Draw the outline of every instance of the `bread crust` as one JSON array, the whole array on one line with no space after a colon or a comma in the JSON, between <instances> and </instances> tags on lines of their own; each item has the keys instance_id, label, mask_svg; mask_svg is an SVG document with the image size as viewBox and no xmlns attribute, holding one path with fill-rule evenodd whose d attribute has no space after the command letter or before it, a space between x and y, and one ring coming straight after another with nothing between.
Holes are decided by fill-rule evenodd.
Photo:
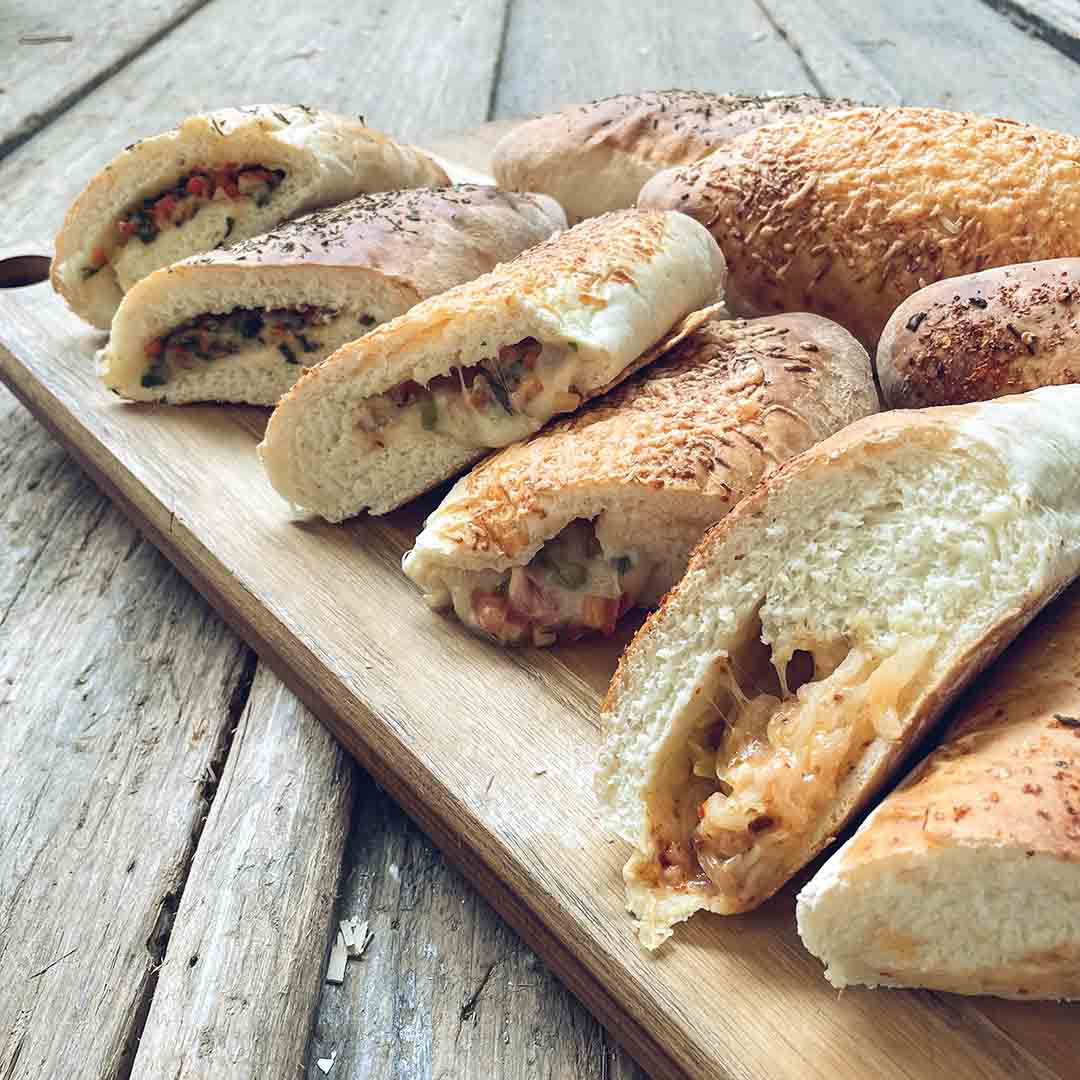
<instances>
[{"instance_id":1,"label":"bread crust","mask_svg":"<svg viewBox=\"0 0 1080 1080\"><path fill-rule=\"evenodd\" d=\"M459 481L428 520L411 557L418 581L444 567L500 570L527 563L539 548L577 517L595 518L598 538L615 550L637 550L657 565L646 602L655 601L675 583L694 544L776 465L878 407L866 352L841 328L815 315L787 315L751 321L732 321L708 308L690 316L646 356L646 369L580 412L491 457Z\"/></svg>"},{"instance_id":2,"label":"bread crust","mask_svg":"<svg viewBox=\"0 0 1080 1080\"><path fill-rule=\"evenodd\" d=\"M628 897L642 920L641 940L652 948L668 937L670 924L702 909L727 914L747 910L762 902L817 853L861 810L961 691L1080 570L1076 551L1063 543L1049 552L1046 565L1033 570L1028 591L975 641L954 650L946 665L921 685L905 711L904 727L897 738L874 737L857 756L854 766L796 844L780 849L784 862L765 867L752 891L647 886L640 877L655 856L646 855L654 843L644 798L626 793L617 745L642 745L619 711L623 701L633 702L659 668L675 662L666 649L668 621L675 626L694 609L694 598L717 559L740 560L755 541L757 518L767 517L770 502L789 488L822 482L832 470L857 470L877 457L919 446L937 455L969 453L972 436L1008 462L1008 484L1031 491L1032 504L1070 511L1080 459L1080 442L1064 437L1078 391L1063 386L1003 400L1019 411L1006 415L998 402L918 411L881 413L861 420L780 466L731 512L708 532L691 558L686 574L645 623L622 656L601 709L606 738L596 790L621 834L639 849L627 866ZM1017 432L1038 429L1038 409L1055 394L1053 428L1039 447L1018 445ZM660 776L659 758L648 775Z\"/></svg>"},{"instance_id":3,"label":"bread crust","mask_svg":"<svg viewBox=\"0 0 1080 1080\"><path fill-rule=\"evenodd\" d=\"M315 296L322 287L329 307L335 294L355 300L365 296L381 320L396 317L422 300L477 277L565 227L565 216L556 202L546 196L503 192L492 186L470 184L444 188L419 188L360 196L341 205L314 212L282 224L268 233L158 270L135 285L125 297L114 320L111 339L104 353L103 377L109 387L134 400L178 400L173 387L142 388L139 378L149 366L144 345L196 313L223 313L235 307L291 306L316 303Z\"/></svg>"},{"instance_id":4,"label":"bread crust","mask_svg":"<svg viewBox=\"0 0 1080 1080\"><path fill-rule=\"evenodd\" d=\"M912 295L897 308L884 329L877 351L877 369L885 402L894 409L963 403L1022 392L1039 386L1080 382L1080 258L1064 258L997 268L932 284Z\"/></svg>"},{"instance_id":5,"label":"bread crust","mask_svg":"<svg viewBox=\"0 0 1080 1080\"><path fill-rule=\"evenodd\" d=\"M1080 139L1026 124L926 108L855 108L773 125L745 134L696 164L656 176L642 191L638 205L681 209L709 226L725 252L731 271L730 299L736 314L757 315L782 310L810 310L835 318L871 349L892 313L905 298L932 282L997 266L1073 255L1080 247Z\"/></svg>"},{"instance_id":6,"label":"bread crust","mask_svg":"<svg viewBox=\"0 0 1080 1080\"><path fill-rule=\"evenodd\" d=\"M92 251L110 235L117 216L144 197L161 190L195 164L218 165L239 161L306 170L311 178L290 205L282 205L277 221L322 206L332 205L364 192L450 183L443 169L428 157L366 126L363 121L303 106L262 104L219 110L186 118L173 130L132 143L94 176L69 208L57 236L51 274L52 286L78 315L95 326L106 330L123 294L109 266L87 279L82 274ZM233 238L238 240L263 230L257 228L245 233L239 224Z\"/></svg>"},{"instance_id":7,"label":"bread crust","mask_svg":"<svg viewBox=\"0 0 1080 1080\"><path fill-rule=\"evenodd\" d=\"M409 312L343 348L301 378L272 415L261 451L273 485L296 505L310 506L303 493L304 470L323 467L317 461L300 461L290 442L315 403L346 392L354 402L383 393L407 379L424 385L458 365L477 362L485 350L532 336L543 342L572 347L581 361L581 377L574 382L582 401L600 395L640 368L644 353L689 311L718 298L725 275L722 255L707 232L678 213L623 211L597 217L552 237L490 273L419 304ZM432 432L426 438L424 479L395 482L396 490L366 493L351 514L368 505L379 514L400 505L483 456L483 451ZM355 465L364 455L357 449L346 455ZM310 507L326 517L328 508Z\"/></svg>"},{"instance_id":8,"label":"bread crust","mask_svg":"<svg viewBox=\"0 0 1080 1080\"><path fill-rule=\"evenodd\" d=\"M500 186L514 190L543 191L560 200L572 222L607 211L633 206L642 185L660 170L696 161L743 132L784 119L852 105L847 101L831 101L803 94L764 97L738 96L674 89L613 96L582 105L574 105L523 123L501 139L493 153L492 172Z\"/></svg>"},{"instance_id":9,"label":"bread crust","mask_svg":"<svg viewBox=\"0 0 1080 1080\"><path fill-rule=\"evenodd\" d=\"M1074 586L1026 631L982 684L965 699L942 742L875 810L852 839L837 852L799 895L800 929L816 954L829 961L829 940L811 927L817 906L858 878L860 898L886 886L898 866L914 883L937 862L960 848L1005 857L1015 865L1007 878L1012 907L1018 916L1025 911L1032 859L1053 863L1073 894L1080 894L1080 686L1075 655L1080 639L1080 587ZM866 941L855 978L838 972L837 979L883 985L917 985L953 992L1023 998L1080 998L1080 942L1064 931L1051 949L1013 950L991 967L973 968L970 956L905 925L913 913L895 905L890 910L892 925L881 925L876 939ZM899 956L888 944L904 935L906 953L929 946L949 960L914 972L894 963Z\"/></svg>"}]
</instances>

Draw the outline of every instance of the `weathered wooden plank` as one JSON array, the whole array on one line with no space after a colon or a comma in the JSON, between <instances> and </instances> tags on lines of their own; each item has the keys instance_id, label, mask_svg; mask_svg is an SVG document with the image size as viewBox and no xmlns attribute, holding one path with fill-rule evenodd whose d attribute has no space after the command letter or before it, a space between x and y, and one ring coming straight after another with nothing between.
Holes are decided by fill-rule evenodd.
<instances>
[{"instance_id":1,"label":"weathered wooden plank","mask_svg":"<svg viewBox=\"0 0 1080 1080\"><path fill-rule=\"evenodd\" d=\"M352 8L335 0L251 5L244 0L215 0L190 17L181 28L146 51L0 163L4 198L0 207L0 235L49 247L67 205L91 176L135 137L164 131L184 116L208 107L270 99L325 105L346 114L363 114L371 124L405 139L479 123L486 118L506 0L450 0L439 5L436 16L427 0L384 0ZM242 46L223 58L221 43L238 42Z\"/></svg>"},{"instance_id":2,"label":"weathered wooden plank","mask_svg":"<svg viewBox=\"0 0 1080 1080\"><path fill-rule=\"evenodd\" d=\"M903 3L867 4L860 0L757 0L800 52L825 92L872 100L934 105L983 113L1005 115L1067 131L1080 130L1075 102L1080 91L1080 68L1049 45L1030 36L978 0L907 0ZM885 86L895 89L895 97L881 92ZM860 92L863 78L872 89Z\"/></svg>"},{"instance_id":3,"label":"weathered wooden plank","mask_svg":"<svg viewBox=\"0 0 1080 1080\"><path fill-rule=\"evenodd\" d=\"M1072 59L1080 62L1080 9L1074 0L983 0L990 6L1017 21L1021 28L1028 29Z\"/></svg>"},{"instance_id":4,"label":"weathered wooden plank","mask_svg":"<svg viewBox=\"0 0 1080 1080\"><path fill-rule=\"evenodd\" d=\"M247 652L218 619L3 390L0 405L0 583L0 907L0 1076L104 1077L125 1073L205 808L212 770L221 757L230 723L229 706Z\"/></svg>"},{"instance_id":5,"label":"weathered wooden plank","mask_svg":"<svg viewBox=\"0 0 1080 1080\"><path fill-rule=\"evenodd\" d=\"M308 1059L308 1080L324 1080L316 1061L336 1055L332 1076L352 1080L387 1077L415 1078L448 1077L463 1080L501 1080L630 1078L643 1076L628 1057L612 1045L584 1008L567 994L543 965L406 818L390 799L366 778L360 792L337 916L368 919L373 936L362 960L350 963L343 986L324 985L316 1029Z\"/></svg>"},{"instance_id":6,"label":"weathered wooden plank","mask_svg":"<svg viewBox=\"0 0 1080 1080\"><path fill-rule=\"evenodd\" d=\"M159 39L208 0L97 0L91 13L68 0L18 0L0 9L0 157L35 132L74 101L114 73L152 42Z\"/></svg>"},{"instance_id":7,"label":"weathered wooden plank","mask_svg":"<svg viewBox=\"0 0 1080 1080\"><path fill-rule=\"evenodd\" d=\"M245 756L269 760L290 748L295 768L306 768L306 798L327 803L319 837L306 837L323 867L333 864L332 841L347 822L332 765L310 731L304 748L289 744L298 732L282 724L281 713L301 708L288 696L265 716L257 739L244 738L230 757L222 793L211 812L181 904L136 1065L136 1076L232 1074L259 1076L285 1075L282 1063L303 1059L303 1046L317 995L327 931L323 895L295 876L276 876L277 893L254 893L248 887L265 865L272 874L286 837L271 833L252 859L246 839L233 828L234 819L259 822L268 815L274 792L230 782L236 771L261 775L257 762L242 763ZM494 984L490 992L509 1028L522 1029L531 1017L543 1018L556 1062L588 1057L583 1074L598 1075L607 1052L609 1075L633 1076L630 1060L606 1045L597 1025L463 881L442 866L429 843L411 830L411 845L426 852L429 882L436 872L498 942L505 971L512 972L529 963L529 978ZM433 127L458 128L485 117L491 85L478 81L475 34L483 27L498 33L498 21L483 23L466 11L461 35L443 41L447 53L439 60L425 43L417 8L397 5L390 35L382 35L380 62L388 73L397 59L398 70L443 68L448 92L431 95L428 121ZM405 967L390 967L380 991L392 1001L409 982L434 978L436 965L465 987L476 969L471 952L447 949L439 956L414 954ZM103 138L98 127L80 130L77 114L58 123L68 130L65 140L47 130L40 139L55 137L65 153L82 154ZM382 1031L387 1071L365 1074L378 1078L408 1062L421 1076L425 1058L412 1059L410 1047L389 1029ZM506 1054L501 1031L484 1029L471 1037L475 1062L491 1062ZM59 216L69 194L54 187L44 197L33 183L38 199L37 214ZM186 37L201 30L194 19L158 48L187 58ZM436 1058L451 1060L457 1033L440 1029L430 1046ZM258 949L273 923L279 924L277 939L292 946L300 926L309 934L293 948ZM385 834L390 845L406 827L402 811L386 803L382 813L397 824ZM273 676L261 668L249 710L259 707L255 698L272 696ZM297 97L294 86L277 87L272 76L259 89L275 97ZM140 74L145 95L168 97ZM341 80L340 64L322 70L332 84ZM355 825L359 834L371 829L362 814ZM521 990L526 981L538 987L528 999ZM399 101L399 119L404 123L412 114ZM131 138L130 128L115 133L120 144ZM173 112L156 122L162 127L176 119ZM279 998L279 987L287 981L291 992ZM53 151L31 144L47 160ZM324 745L341 754L319 729ZM311 100L317 92L308 85L303 97ZM69 176L73 188L79 186L80 176ZM575 1022L567 1028L562 1021L568 1014ZM152 123L145 110L140 122Z\"/></svg>"},{"instance_id":8,"label":"weathered wooden plank","mask_svg":"<svg viewBox=\"0 0 1080 1080\"><path fill-rule=\"evenodd\" d=\"M235 1080L293 1077L304 1055L322 979L327 927L333 914L352 799L353 763L330 734L264 666L260 668L239 722L183 894L134 1067L135 1080L230 1077Z\"/></svg>"},{"instance_id":9,"label":"weathered wooden plank","mask_svg":"<svg viewBox=\"0 0 1080 1080\"><path fill-rule=\"evenodd\" d=\"M716 3L709 0L687 0L674 9L664 4L598 0L584 5L578 0L547 0L543 3L516 4L512 8L494 101L495 118L520 116L616 93L680 86L728 92L812 91L815 85L799 59L763 13L751 3Z\"/></svg>"}]
</instances>

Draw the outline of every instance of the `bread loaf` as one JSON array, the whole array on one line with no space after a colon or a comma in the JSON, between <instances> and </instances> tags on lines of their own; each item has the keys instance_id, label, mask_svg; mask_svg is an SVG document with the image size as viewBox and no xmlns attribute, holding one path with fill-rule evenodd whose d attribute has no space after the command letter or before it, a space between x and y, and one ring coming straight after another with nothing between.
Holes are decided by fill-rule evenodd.
<instances>
[{"instance_id":1,"label":"bread loaf","mask_svg":"<svg viewBox=\"0 0 1080 1080\"><path fill-rule=\"evenodd\" d=\"M188 256L260 234L289 218L315 208L337 204L360 193L449 183L444 171L426 156L366 126L362 121L303 106L252 105L188 117L174 130L130 144L96 175L73 203L57 236L51 283L77 314L96 327L107 329L124 293L143 276Z\"/></svg>"},{"instance_id":2,"label":"bread loaf","mask_svg":"<svg viewBox=\"0 0 1080 1080\"><path fill-rule=\"evenodd\" d=\"M695 161L741 133L778 120L807 115L852 104L830 101L803 94L766 97L736 96L695 91L671 90L614 96L583 105L574 105L523 123L501 139L494 151L492 169L497 182L506 189L549 193L562 204L572 222L607 211L633 206L643 184L661 170Z\"/></svg>"},{"instance_id":3,"label":"bread loaf","mask_svg":"<svg viewBox=\"0 0 1080 1080\"><path fill-rule=\"evenodd\" d=\"M988 680L963 702L944 741L876 810L798 895L798 928L806 946L827 964L826 976L834 985L913 986L964 994L989 994L1014 998L1080 998L1080 603L1080 586L1075 586L1031 626L994 668Z\"/></svg>"},{"instance_id":4,"label":"bread loaf","mask_svg":"<svg viewBox=\"0 0 1080 1080\"><path fill-rule=\"evenodd\" d=\"M708 309L693 314L655 350L642 372L572 416L491 457L459 481L428 520L403 564L433 607L451 606L466 625L505 644L550 644L591 632L612 633L618 618L633 605L653 605L682 575L690 553L705 531L783 461L877 408L877 396L866 351L842 328L818 316L802 314L733 322Z\"/></svg>"},{"instance_id":5,"label":"bread loaf","mask_svg":"<svg viewBox=\"0 0 1080 1080\"><path fill-rule=\"evenodd\" d=\"M927 285L902 303L887 323L877 349L877 369L885 402L892 408L965 403L1025 391L1042 386L1080 381L1080 258L1064 258L992 269Z\"/></svg>"},{"instance_id":6,"label":"bread loaf","mask_svg":"<svg viewBox=\"0 0 1080 1080\"><path fill-rule=\"evenodd\" d=\"M736 315L761 315L787 310L810 310L837 320L872 350L895 307L919 289L934 282L996 266L1076 255L1080 250L1080 138L1016 122L924 108L902 107L841 110L765 127L739 137L695 164L658 175L641 190L640 207L680 209L708 226L724 251L730 267L729 299Z\"/></svg>"},{"instance_id":7,"label":"bread loaf","mask_svg":"<svg viewBox=\"0 0 1080 1080\"><path fill-rule=\"evenodd\" d=\"M724 258L706 230L683 214L626 210L595 218L553 237L484 276L432 298L341 349L301 378L272 414L260 452L273 486L294 505L336 522L363 510L385 513L465 468L491 450L532 435L556 414L571 412L634 373L645 353L685 315L719 298L724 282Z\"/></svg>"}]
</instances>

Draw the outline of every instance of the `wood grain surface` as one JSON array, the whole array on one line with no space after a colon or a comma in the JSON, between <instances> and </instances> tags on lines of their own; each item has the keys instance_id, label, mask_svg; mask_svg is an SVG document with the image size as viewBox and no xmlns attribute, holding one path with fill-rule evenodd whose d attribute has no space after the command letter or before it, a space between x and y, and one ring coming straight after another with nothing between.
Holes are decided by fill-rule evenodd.
<instances>
[{"instance_id":1,"label":"wood grain surface","mask_svg":"<svg viewBox=\"0 0 1080 1080\"><path fill-rule=\"evenodd\" d=\"M1080 7L1072 0L985 0L995 9L1013 18L1018 25L1038 35L1070 58L1080 61Z\"/></svg>"},{"instance_id":2,"label":"wood grain surface","mask_svg":"<svg viewBox=\"0 0 1080 1080\"><path fill-rule=\"evenodd\" d=\"M57 813L18 819L42 852L70 835L85 801L99 824L80 853L80 869L103 894L123 894L122 918L105 928L108 942L128 942L123 964L113 966L92 1022L73 1005L70 984L93 988L104 966L101 951L79 947L35 979L35 957L13 945L9 929L40 923L61 935L99 926L98 905L73 907L67 890L33 888L32 880L52 855L0 865L0 1077L36 1076L66 1046L68 1076L126 1076L138 1034L155 988L167 995L152 1013L138 1063L139 1075L241 1075L256 1060L266 1075L322 1077L315 1059L336 1049L333 1078L640 1076L630 1061L363 771L354 767L342 785L304 708L205 609L163 560L152 556L54 442L0 391L0 539L8 555L0 571L0 726L29 699L7 685L9 641L28 634L62 637L65 655L98 655L95 730L100 745L131 746L131 658L162 651L155 610L202 610L202 618L171 623L169 648L190 668L195 650L229 654L236 679L212 704L194 695L183 707L204 709L238 779L290 749L288 775L303 775L303 805L330 807L306 850L331 864L333 840L349 828L349 809L336 803L344 787L357 792L337 912L328 919L323 894L298 896L296 876L276 872L282 839L272 835L259 850L275 882L260 890L233 823L268 820L279 787L267 776L230 785L227 805L184 845L177 830L170 872L182 888L172 945L166 931L180 890L170 894L160 923L161 889L129 886L121 846L158 851L159 834L134 820L128 801L102 797L103 758L80 772L67 761L85 718L67 703L71 691L46 648L18 653L20 684L34 686L34 720L50 716L55 740L22 738L16 759L4 759L7 811L54 769L59 773ZM0 14L0 153L42 129L0 162L2 248L46 250L66 202L117 147L202 105L270 98L326 102L410 139L626 89L685 84L723 90L812 88L872 100L911 100L1008 113L1075 130L1076 67L1066 59L1069 6L1034 0L993 0L1026 12L1055 51L975 1L922 0L888 7L830 0L759 0L758 4L591 5L588 14L562 0L439 4L385 0L351 7L211 0L209 5L136 3L110 24L110 4L60 7L21 4ZM940 998L933 1003L943 1021L1009 1047L1001 1067L1015 1075L1070 1076L1076 1072L1072 1012L1058 1007ZM356 911L378 926L366 961L351 964L344 987L323 986L313 1044L303 1051L311 1002L301 993L280 994L282 979L318 980L335 918ZM600 690L610 658L589 647L540 675L557 693L568 679L578 703ZM309 910L314 928L295 951L257 957L259 977L245 979L244 959L269 925L280 943L294 939ZM705 959L699 967L714 1004L709 1012L738 1046L741 1036L724 1014L724 970ZM141 741L139 765L150 777L170 776L177 748L170 740ZM123 638L113 635L118 595L154 598L148 618L125 621ZM449 153L482 167L493 132L449 141ZM136 555L110 563L107 589L95 536L102 532ZM782 991L789 1009L832 1008L831 995L804 998L796 980ZM48 617L57 588L82 597L76 618ZM776 1044L791 1065L815 1049L798 1041L795 1022ZM77 41L18 46L21 33L50 33L54 20ZM51 300L41 288L10 294L25 315ZM277 1006L288 1019L257 1043L253 1025ZM740 1054L732 1074L773 1076ZM205 804L221 789L205 773L197 794ZM75 319L59 315L66 341L85 334ZM5 139L6 105L19 127L16 139ZM254 673L253 711L243 711L245 686ZM241 717L248 735L229 744L233 723ZM244 44L223 63L219 41ZM1036 1067L1015 1046L1038 1046ZM944 1055L936 1076L955 1070L955 1058ZM241 414L235 419L250 432L259 415ZM205 1018L200 1039L187 1009ZM32 998L21 981L48 987ZM891 1075L912 1075L898 1058ZM188 945L204 946L194 967ZM929 1040L941 1029L914 1025ZM173 806L166 783L159 805Z\"/></svg>"},{"instance_id":3,"label":"wood grain surface","mask_svg":"<svg viewBox=\"0 0 1080 1080\"><path fill-rule=\"evenodd\" d=\"M208 0L96 0L91 19L69 0L17 0L0 8L0 38L7 43L0 72L0 156L29 137L94 86L98 85L156 40L164 36Z\"/></svg>"},{"instance_id":4,"label":"wood grain surface","mask_svg":"<svg viewBox=\"0 0 1080 1080\"><path fill-rule=\"evenodd\" d=\"M203 818L213 770L220 767L230 721L229 703L242 672L245 649L135 529L6 393L0 390L0 548L0 776L0 1037L0 1075L107 1077L126 1073Z\"/></svg>"},{"instance_id":5,"label":"wood grain surface","mask_svg":"<svg viewBox=\"0 0 1080 1080\"><path fill-rule=\"evenodd\" d=\"M617 649L609 642L542 652L501 652L430 613L395 569L425 507L342 527L293 522L262 476L252 450L260 413L226 408L144 409L109 400L89 372L89 336L49 298L31 312L0 300L4 376L193 581L310 705L585 1001L627 1041L642 1062L659 1074L796 1076L939 1075L944 1055L956 1077L1053 1076L1035 1045L986 1022L976 1003L953 1004L927 994L851 992L838 999L794 937L790 890L748 917L697 921L657 957L644 956L630 935L622 904L620 865L625 853L595 828L596 810L588 778L595 747L597 695L610 674ZM705 984L722 988L715 999L699 992Z\"/></svg>"},{"instance_id":6,"label":"wood grain surface","mask_svg":"<svg viewBox=\"0 0 1080 1080\"><path fill-rule=\"evenodd\" d=\"M219 782L182 897L132 1074L138 1080L227 1077L244 1080L295 1075L305 1053L320 989L352 803L353 767L341 746L266 668L260 668L235 730Z\"/></svg>"}]
</instances>

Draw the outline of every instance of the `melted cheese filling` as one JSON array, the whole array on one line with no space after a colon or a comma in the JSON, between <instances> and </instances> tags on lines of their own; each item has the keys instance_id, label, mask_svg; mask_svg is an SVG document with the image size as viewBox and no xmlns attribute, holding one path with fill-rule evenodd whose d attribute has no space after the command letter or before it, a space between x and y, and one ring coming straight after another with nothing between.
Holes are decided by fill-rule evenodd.
<instances>
[{"instance_id":1,"label":"melted cheese filling","mask_svg":"<svg viewBox=\"0 0 1080 1080\"><path fill-rule=\"evenodd\" d=\"M434 378L425 387L411 381L365 400L356 410L355 427L369 436L374 447L387 446L414 436L418 430L436 431L470 447L498 448L525 438L539 430L554 414L576 410L582 399L573 387L583 367L575 348L540 344L532 338L499 349L499 360L485 360L468 368L454 368L449 375Z\"/></svg>"},{"instance_id":2,"label":"melted cheese filling","mask_svg":"<svg viewBox=\"0 0 1080 1080\"><path fill-rule=\"evenodd\" d=\"M433 606L452 606L458 618L469 628L492 637L503 644L531 643L542 646L554 643L559 637L574 638L589 632L611 634L619 617L637 602L649 580L652 566L633 551L611 556L602 551L590 522L575 521L544 545L528 564L503 571L468 571L440 568L441 590L426 597Z\"/></svg>"},{"instance_id":3,"label":"melted cheese filling","mask_svg":"<svg viewBox=\"0 0 1080 1080\"><path fill-rule=\"evenodd\" d=\"M713 702L687 743L692 800L676 801L677 821L671 823L680 839L662 844L656 876L673 886L691 883L697 871L723 890L750 899L756 895L754 867L770 852L808 833L870 742L878 738L892 740L902 735L906 700L930 662L937 642L915 638L884 658L845 642L813 647L813 681L806 681L792 693L787 689L788 664L777 664L781 692L746 697L727 663L720 663L707 699Z\"/></svg>"}]
</instances>

